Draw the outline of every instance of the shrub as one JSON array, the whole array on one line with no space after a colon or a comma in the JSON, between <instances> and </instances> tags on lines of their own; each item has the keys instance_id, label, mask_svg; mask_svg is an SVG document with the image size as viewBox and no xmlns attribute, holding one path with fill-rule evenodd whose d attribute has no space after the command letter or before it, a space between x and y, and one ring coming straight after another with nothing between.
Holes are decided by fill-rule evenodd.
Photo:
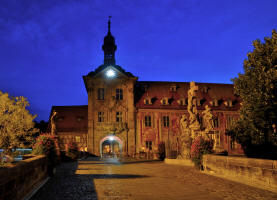
<instances>
[{"instance_id":1,"label":"shrub","mask_svg":"<svg viewBox=\"0 0 277 200\"><path fill-rule=\"evenodd\" d=\"M38 155L46 155L50 164L55 165L57 160L56 150L55 145L55 139L53 135L47 134L42 134L38 136L35 143L33 147L33 154Z\"/></svg>"},{"instance_id":2,"label":"shrub","mask_svg":"<svg viewBox=\"0 0 277 200\"><path fill-rule=\"evenodd\" d=\"M74 160L78 158L79 156L79 152L78 147L76 142L70 142L67 144L66 155L68 157L69 157Z\"/></svg>"},{"instance_id":3,"label":"shrub","mask_svg":"<svg viewBox=\"0 0 277 200\"><path fill-rule=\"evenodd\" d=\"M213 145L214 141L210 139L208 140L205 139L201 136L199 136L195 138L195 139L192 143L190 153L191 159L194 163L196 168L198 169L202 169L202 161L203 155L208 153L212 153Z\"/></svg>"}]
</instances>

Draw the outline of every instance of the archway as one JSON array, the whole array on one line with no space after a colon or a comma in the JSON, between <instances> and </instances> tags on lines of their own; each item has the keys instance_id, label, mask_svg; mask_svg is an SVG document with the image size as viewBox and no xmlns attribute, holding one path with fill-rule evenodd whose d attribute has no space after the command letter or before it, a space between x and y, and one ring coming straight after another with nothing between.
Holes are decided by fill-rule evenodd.
<instances>
[{"instance_id":1,"label":"archway","mask_svg":"<svg viewBox=\"0 0 277 200\"><path fill-rule=\"evenodd\" d=\"M113 135L109 135L105 137L100 141L100 156L103 157L120 157L122 154L122 149L123 143L119 137Z\"/></svg>"}]
</instances>

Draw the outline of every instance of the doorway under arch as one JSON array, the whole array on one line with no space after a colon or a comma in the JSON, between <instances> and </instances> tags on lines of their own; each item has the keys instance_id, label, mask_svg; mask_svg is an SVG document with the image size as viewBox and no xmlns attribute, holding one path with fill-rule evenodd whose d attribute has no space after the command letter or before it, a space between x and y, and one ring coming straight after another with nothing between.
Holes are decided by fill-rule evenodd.
<instances>
[{"instance_id":1,"label":"doorway under arch","mask_svg":"<svg viewBox=\"0 0 277 200\"><path fill-rule=\"evenodd\" d=\"M105 137L100 141L100 156L103 157L121 157L122 155L122 148L123 144L122 140L118 137L113 135L109 135Z\"/></svg>"}]
</instances>

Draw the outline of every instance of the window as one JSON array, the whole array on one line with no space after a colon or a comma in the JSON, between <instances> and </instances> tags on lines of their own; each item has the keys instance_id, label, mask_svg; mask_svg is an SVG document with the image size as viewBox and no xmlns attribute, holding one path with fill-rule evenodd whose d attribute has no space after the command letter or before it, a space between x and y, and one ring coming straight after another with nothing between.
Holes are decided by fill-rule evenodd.
<instances>
[{"instance_id":1,"label":"window","mask_svg":"<svg viewBox=\"0 0 277 200\"><path fill-rule=\"evenodd\" d=\"M162 120L164 128L165 127L169 127L169 116L163 116Z\"/></svg>"},{"instance_id":2,"label":"window","mask_svg":"<svg viewBox=\"0 0 277 200\"><path fill-rule=\"evenodd\" d=\"M230 145L231 149L235 149L235 141L231 140L230 143Z\"/></svg>"},{"instance_id":3,"label":"window","mask_svg":"<svg viewBox=\"0 0 277 200\"><path fill-rule=\"evenodd\" d=\"M187 101L183 98L181 99L180 99L177 101L179 105L183 106L186 105L187 105Z\"/></svg>"},{"instance_id":4,"label":"window","mask_svg":"<svg viewBox=\"0 0 277 200\"><path fill-rule=\"evenodd\" d=\"M214 99L209 103L213 106L218 106L218 100L216 99Z\"/></svg>"},{"instance_id":5,"label":"window","mask_svg":"<svg viewBox=\"0 0 277 200\"><path fill-rule=\"evenodd\" d=\"M152 98L148 98L144 99L144 104L147 105L151 105L152 104L151 99Z\"/></svg>"},{"instance_id":6,"label":"window","mask_svg":"<svg viewBox=\"0 0 277 200\"><path fill-rule=\"evenodd\" d=\"M122 122L122 112L116 112L116 122Z\"/></svg>"},{"instance_id":7,"label":"window","mask_svg":"<svg viewBox=\"0 0 277 200\"><path fill-rule=\"evenodd\" d=\"M232 100L228 100L224 102L225 106L230 107L234 106L233 105L233 104Z\"/></svg>"},{"instance_id":8,"label":"window","mask_svg":"<svg viewBox=\"0 0 277 200\"><path fill-rule=\"evenodd\" d=\"M98 112L98 122L104 122L104 112Z\"/></svg>"},{"instance_id":9,"label":"window","mask_svg":"<svg viewBox=\"0 0 277 200\"><path fill-rule=\"evenodd\" d=\"M234 124L235 121L233 117L231 116L227 116L227 122L226 126L228 129L232 127L231 126Z\"/></svg>"},{"instance_id":10,"label":"window","mask_svg":"<svg viewBox=\"0 0 277 200\"><path fill-rule=\"evenodd\" d=\"M168 105L168 98L162 98L161 100L161 104L164 105Z\"/></svg>"},{"instance_id":11,"label":"window","mask_svg":"<svg viewBox=\"0 0 277 200\"><path fill-rule=\"evenodd\" d=\"M147 127L151 127L151 116L145 116L145 126Z\"/></svg>"},{"instance_id":12,"label":"window","mask_svg":"<svg viewBox=\"0 0 277 200\"><path fill-rule=\"evenodd\" d=\"M218 117L215 117L213 120L213 122L214 128L218 128L219 126L219 121Z\"/></svg>"},{"instance_id":13,"label":"window","mask_svg":"<svg viewBox=\"0 0 277 200\"><path fill-rule=\"evenodd\" d=\"M116 100L122 100L123 98L123 90L121 89L116 89Z\"/></svg>"},{"instance_id":14,"label":"window","mask_svg":"<svg viewBox=\"0 0 277 200\"><path fill-rule=\"evenodd\" d=\"M146 141L146 149L151 150L152 150L152 141Z\"/></svg>"},{"instance_id":15,"label":"window","mask_svg":"<svg viewBox=\"0 0 277 200\"><path fill-rule=\"evenodd\" d=\"M220 144L220 133L218 133L220 132L216 133L216 145L219 146Z\"/></svg>"},{"instance_id":16,"label":"window","mask_svg":"<svg viewBox=\"0 0 277 200\"><path fill-rule=\"evenodd\" d=\"M96 99L100 100L104 100L105 92L104 88L98 88L98 98Z\"/></svg>"},{"instance_id":17,"label":"window","mask_svg":"<svg viewBox=\"0 0 277 200\"><path fill-rule=\"evenodd\" d=\"M177 86L176 85L172 85L171 87L170 85L170 91L172 92L176 92L177 88Z\"/></svg>"},{"instance_id":18,"label":"window","mask_svg":"<svg viewBox=\"0 0 277 200\"><path fill-rule=\"evenodd\" d=\"M75 136L75 141L79 143L80 141L80 136Z\"/></svg>"}]
</instances>

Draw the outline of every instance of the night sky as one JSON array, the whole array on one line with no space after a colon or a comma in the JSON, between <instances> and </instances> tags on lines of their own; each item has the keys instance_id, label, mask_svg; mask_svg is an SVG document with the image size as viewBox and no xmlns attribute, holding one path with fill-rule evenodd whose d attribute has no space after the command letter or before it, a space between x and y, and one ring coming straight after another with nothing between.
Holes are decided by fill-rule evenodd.
<instances>
[{"instance_id":1,"label":"night sky","mask_svg":"<svg viewBox=\"0 0 277 200\"><path fill-rule=\"evenodd\" d=\"M252 41L258 38L262 40L266 36L271 36L272 29L277 28L277 0L270 0L198 0L87 0L65 1L49 0L0 0L0 90L14 96L26 96L31 105L30 112L38 115L37 120L48 120L52 105L87 105L87 96L82 76L93 70L103 63L103 52L101 48L104 37L107 33L107 26L108 16L111 15L111 33L115 37L117 46L116 57L116 63L144 81L188 81L222 83L232 83L230 79L236 77L239 72L243 72L243 61L246 57L247 52L253 50Z\"/></svg>"}]
</instances>

